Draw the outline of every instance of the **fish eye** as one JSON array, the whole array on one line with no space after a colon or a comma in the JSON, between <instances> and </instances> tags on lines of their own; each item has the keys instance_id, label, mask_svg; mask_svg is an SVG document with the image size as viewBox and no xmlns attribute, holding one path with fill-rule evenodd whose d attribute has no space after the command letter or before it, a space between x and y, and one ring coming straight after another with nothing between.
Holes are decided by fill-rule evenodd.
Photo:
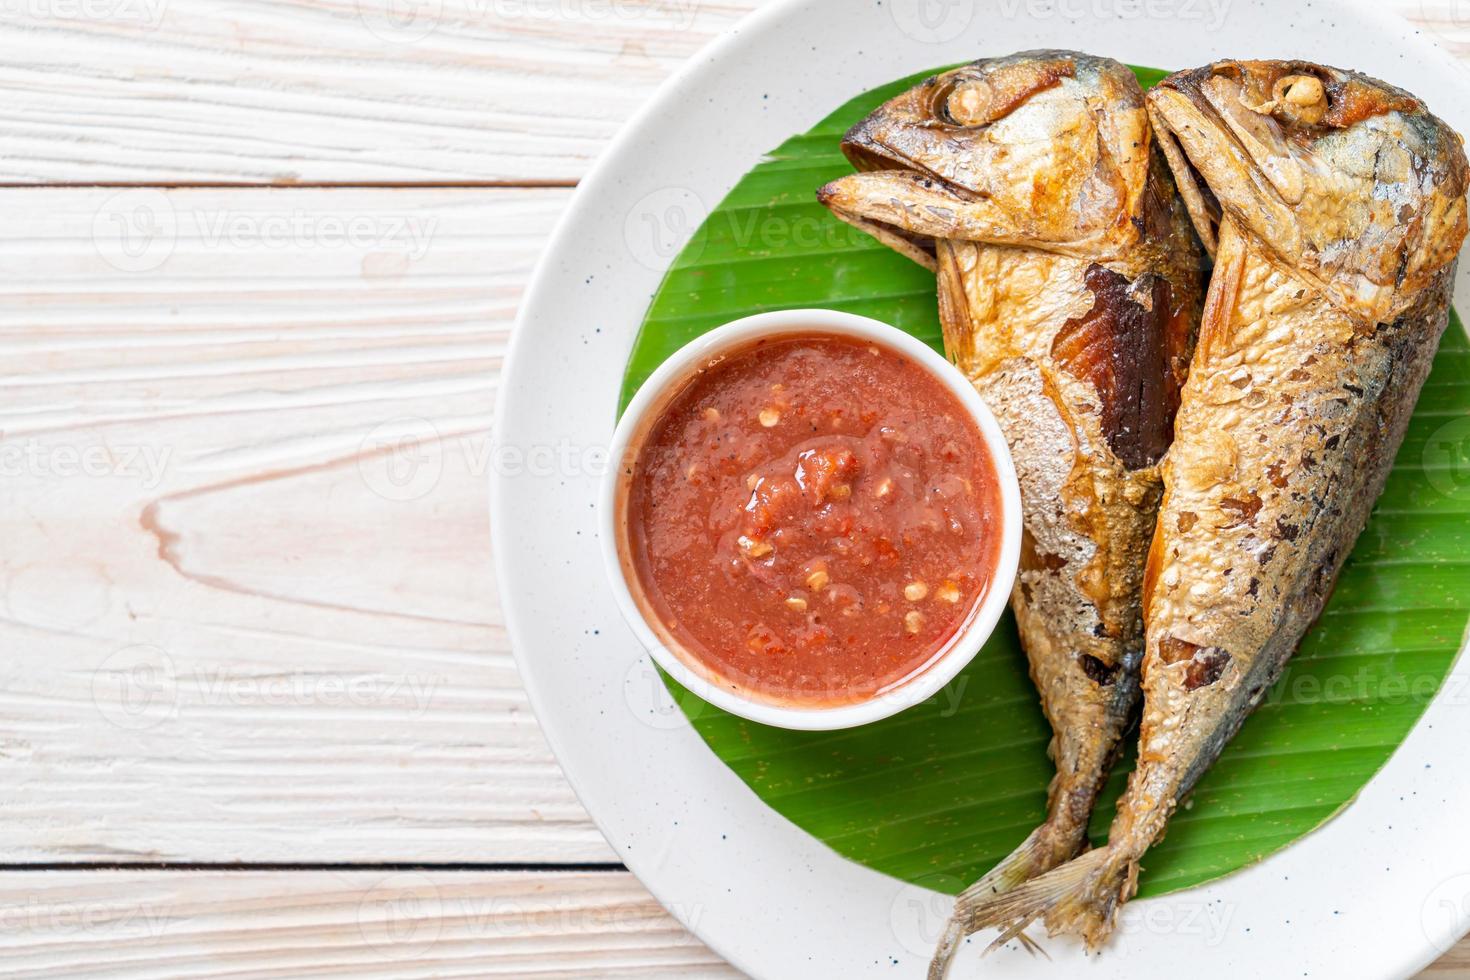
<instances>
[{"instance_id":1,"label":"fish eye","mask_svg":"<svg viewBox=\"0 0 1470 980\"><path fill-rule=\"evenodd\" d=\"M1292 121L1314 126L1321 122L1329 108L1329 102L1326 90L1320 78L1310 74L1298 74L1282 77L1273 86L1272 97L1276 113Z\"/></svg>"},{"instance_id":2,"label":"fish eye","mask_svg":"<svg viewBox=\"0 0 1470 980\"><path fill-rule=\"evenodd\" d=\"M938 116L946 122L963 127L976 127L991 122L995 99L993 90L987 82L980 78L961 79L939 94Z\"/></svg>"}]
</instances>

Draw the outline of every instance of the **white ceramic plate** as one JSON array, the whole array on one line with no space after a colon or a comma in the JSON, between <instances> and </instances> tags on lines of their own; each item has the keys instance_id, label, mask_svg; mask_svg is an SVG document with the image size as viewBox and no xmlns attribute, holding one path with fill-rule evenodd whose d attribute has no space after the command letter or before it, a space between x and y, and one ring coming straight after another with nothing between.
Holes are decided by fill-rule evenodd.
<instances>
[{"instance_id":1,"label":"white ceramic plate","mask_svg":"<svg viewBox=\"0 0 1470 980\"><path fill-rule=\"evenodd\" d=\"M929 67L1034 47L1082 48L1127 62L1167 68L1197 66L1222 57L1300 57L1368 72L1414 91L1461 132L1470 132L1470 76L1407 23L1363 4L1262 0L792 0L768 6L701 54L663 88L582 183L526 296L505 372L497 416L498 465L492 495L495 550L507 624L536 713L575 790L619 855L671 912L731 962L757 978L920 978L950 901L843 859L766 807L704 744L670 702L610 595L597 546L597 489L627 353L663 270L711 206L770 149L866 89ZM1342 815L1281 854L1208 886L1127 906L1120 935L1102 957L1084 958L1079 947L1053 940L1048 961L1005 949L983 961L983 976L1060 978L1084 968L1096 977L1404 977L1432 961L1470 925L1470 780L1459 776L1470 729L1466 697L1470 658L1462 658L1442 694L1389 764ZM981 977L982 963L973 940L956 963L955 977ZM1462 268L1455 297L1461 309L1470 308L1470 278Z\"/></svg>"}]
</instances>

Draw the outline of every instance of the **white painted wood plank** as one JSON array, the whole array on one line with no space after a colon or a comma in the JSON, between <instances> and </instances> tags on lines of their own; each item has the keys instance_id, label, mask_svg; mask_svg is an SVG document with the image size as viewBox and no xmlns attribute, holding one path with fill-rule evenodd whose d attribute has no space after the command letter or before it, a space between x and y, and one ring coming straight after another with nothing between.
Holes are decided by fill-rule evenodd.
<instances>
[{"instance_id":1,"label":"white painted wood plank","mask_svg":"<svg viewBox=\"0 0 1470 980\"><path fill-rule=\"evenodd\" d=\"M0 180L12 182L317 182L575 180L629 115L675 67L755 5L756 0L245 0L18 0L0 11L0 91Z\"/></svg>"},{"instance_id":2,"label":"white painted wood plank","mask_svg":"<svg viewBox=\"0 0 1470 980\"><path fill-rule=\"evenodd\" d=\"M89 978L129 980L343 976L364 979L503 977L545 980L737 980L741 975L686 931L626 873L525 873L363 870L342 872L171 872L123 871L0 873L0 958L6 978ZM1470 944L1462 944L1421 975L1421 980L1463 980L1470 975ZM701 908L676 909L683 920L699 925Z\"/></svg>"},{"instance_id":3,"label":"white painted wood plank","mask_svg":"<svg viewBox=\"0 0 1470 980\"><path fill-rule=\"evenodd\" d=\"M0 542L0 780L6 787L0 863L66 861L616 861L574 798L536 728L507 646L490 565L486 491L494 384L523 279L568 191L154 191L7 190L0 201ZM125 252L114 218L123 216L137 254Z\"/></svg>"},{"instance_id":4,"label":"white painted wood plank","mask_svg":"<svg viewBox=\"0 0 1470 980\"><path fill-rule=\"evenodd\" d=\"M283 184L333 182L575 181L657 84L713 37L760 4L762 0L243 0L226 5L208 0L15 0L0 16L0 90L0 182L245 182ZM1470 19L1462 0L1393 0L1394 7L1452 50L1470 56Z\"/></svg>"},{"instance_id":5,"label":"white painted wood plank","mask_svg":"<svg viewBox=\"0 0 1470 980\"><path fill-rule=\"evenodd\" d=\"M742 976L692 937L626 873L356 872L61 872L0 874L0 961L6 978L98 978L102 980L332 976L392 980L417 977L622 978L629 980L729 980ZM697 923L699 908L680 911Z\"/></svg>"}]
</instances>

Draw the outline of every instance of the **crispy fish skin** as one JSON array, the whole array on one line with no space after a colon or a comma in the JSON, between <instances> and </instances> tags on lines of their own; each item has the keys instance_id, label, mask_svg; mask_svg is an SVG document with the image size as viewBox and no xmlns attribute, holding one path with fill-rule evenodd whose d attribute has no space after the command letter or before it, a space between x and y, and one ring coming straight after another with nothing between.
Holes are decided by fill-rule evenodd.
<instances>
[{"instance_id":1,"label":"crispy fish skin","mask_svg":"<svg viewBox=\"0 0 1470 980\"><path fill-rule=\"evenodd\" d=\"M978 904L1076 856L1086 845L1086 825L1136 708L1142 649L1141 586L1161 488L1158 463L1166 448L1201 309L1203 257L1164 160L1152 143L1142 92L1130 70L1115 62L1072 52L1045 51L980 61L929 80L879 109L848 133L843 149L862 172L824 186L818 197L838 215L935 270L946 352L983 394L1008 438L1020 480L1025 530L1021 568L1011 601L1031 670L1054 735L1049 751L1056 765L1045 820L1015 852L962 895L932 972L941 977Z\"/></svg>"},{"instance_id":2,"label":"crispy fish skin","mask_svg":"<svg viewBox=\"0 0 1470 980\"><path fill-rule=\"evenodd\" d=\"M1146 571L1144 693L1138 766L1118 807L1107 844L995 901L980 916L1011 936L1042 915L1050 932L1076 934L1096 949L1112 932L1119 907L1136 891L1140 857L1162 835L1173 812L1265 694L1319 613L1386 480L1447 321L1456 255L1466 235L1467 166L1461 139L1410 95L1363 76L1302 62L1222 62L1167 78L1148 98L1157 131L1216 265L1163 479L1165 493Z\"/></svg>"}]
</instances>

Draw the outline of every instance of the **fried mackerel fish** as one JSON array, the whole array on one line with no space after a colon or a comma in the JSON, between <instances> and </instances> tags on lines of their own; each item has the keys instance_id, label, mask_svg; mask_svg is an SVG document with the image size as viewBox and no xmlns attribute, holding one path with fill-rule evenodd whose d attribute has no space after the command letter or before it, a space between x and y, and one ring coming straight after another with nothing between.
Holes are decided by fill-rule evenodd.
<instances>
[{"instance_id":1,"label":"fried mackerel fish","mask_svg":"<svg viewBox=\"0 0 1470 980\"><path fill-rule=\"evenodd\" d=\"M1001 927L1005 938L1042 916L1050 932L1079 935L1094 949L1109 937L1120 906L1135 893L1140 860L1188 793L1268 689L1321 609L1386 480L1447 320L1456 256L1466 235L1466 160L1460 137L1405 92L1358 74L1301 62L1223 62L1171 76L1148 96L1154 124L1199 231L1216 259L1201 330L1163 472L1165 492L1145 579L1146 646L1139 759L1104 846L981 907L972 924Z\"/></svg>"},{"instance_id":2,"label":"fried mackerel fish","mask_svg":"<svg viewBox=\"0 0 1470 980\"><path fill-rule=\"evenodd\" d=\"M1085 847L1087 822L1136 707L1142 640L1139 590L1161 490L1158 463L1166 449L1201 309L1203 255L1162 155L1154 148L1141 89L1131 72L1117 62L1074 52L1040 51L975 62L926 81L878 109L847 134L842 149L860 172L827 184L817 195L835 214L936 272L946 352L982 393L1006 434L1020 480L1025 530L1022 563L1011 601L1032 674L1054 734L1049 751L1056 766L1045 820L1018 849L959 898L960 911L1070 859ZM962 913L945 941L948 950L969 930Z\"/></svg>"}]
</instances>

